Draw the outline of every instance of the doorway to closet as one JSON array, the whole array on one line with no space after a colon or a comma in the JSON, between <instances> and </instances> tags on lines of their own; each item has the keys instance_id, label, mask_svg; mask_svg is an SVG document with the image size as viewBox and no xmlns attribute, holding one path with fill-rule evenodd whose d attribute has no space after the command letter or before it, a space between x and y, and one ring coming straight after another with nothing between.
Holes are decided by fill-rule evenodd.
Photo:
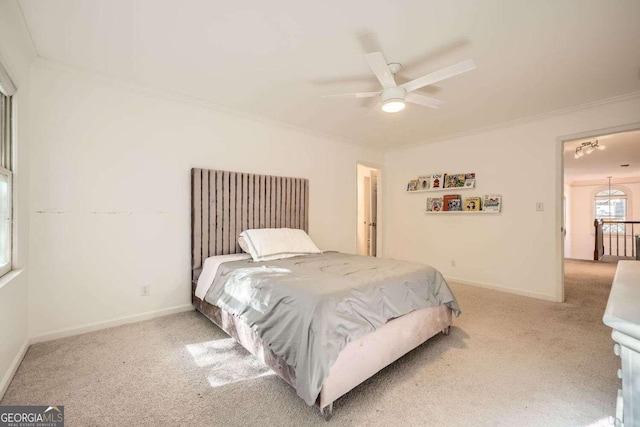
<instances>
[{"instance_id":1,"label":"doorway to closet","mask_svg":"<svg viewBox=\"0 0 640 427\"><path fill-rule=\"evenodd\" d=\"M378 190L380 178L380 169L357 163L357 170L357 255L377 256L378 236L378 217L379 203Z\"/></svg>"}]
</instances>

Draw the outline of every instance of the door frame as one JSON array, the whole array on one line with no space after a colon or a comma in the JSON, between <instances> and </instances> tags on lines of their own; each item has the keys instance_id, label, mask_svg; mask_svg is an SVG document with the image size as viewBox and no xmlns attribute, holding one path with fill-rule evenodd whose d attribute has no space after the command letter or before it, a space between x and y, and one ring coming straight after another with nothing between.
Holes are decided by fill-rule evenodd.
<instances>
[{"instance_id":1,"label":"door frame","mask_svg":"<svg viewBox=\"0 0 640 427\"><path fill-rule=\"evenodd\" d=\"M376 233L376 251L377 257L383 256L383 234L380 227L383 217L383 206L382 202L383 188L382 182L383 176L383 169L381 165L374 162L362 161L356 161L354 170L355 172L355 217L354 221L356 226L354 239L355 243L355 249L354 253L357 253L358 237L358 229L359 225L358 216L358 205L359 201L358 186L358 165L377 170L377 188Z\"/></svg>"},{"instance_id":2,"label":"door frame","mask_svg":"<svg viewBox=\"0 0 640 427\"><path fill-rule=\"evenodd\" d=\"M601 136L632 131L640 130L640 121L623 125L605 128L590 130L573 134L558 136L556 139L557 143L556 150L557 155L556 170L556 230L556 242L555 246L556 252L556 274L558 286L556 293L559 302L564 302L565 298L564 273L564 250L563 225L565 220L564 216L563 201L565 196L564 191L564 151L565 143L577 139L583 139L596 138Z\"/></svg>"}]
</instances>

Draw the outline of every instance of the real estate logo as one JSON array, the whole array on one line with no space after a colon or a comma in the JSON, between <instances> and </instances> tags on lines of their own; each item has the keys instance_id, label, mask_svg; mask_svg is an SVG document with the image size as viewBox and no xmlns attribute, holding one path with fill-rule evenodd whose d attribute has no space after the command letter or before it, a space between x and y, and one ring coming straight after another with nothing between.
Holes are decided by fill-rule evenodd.
<instances>
[{"instance_id":1,"label":"real estate logo","mask_svg":"<svg viewBox=\"0 0 640 427\"><path fill-rule=\"evenodd\" d=\"M0 406L0 427L64 427L64 406Z\"/></svg>"}]
</instances>

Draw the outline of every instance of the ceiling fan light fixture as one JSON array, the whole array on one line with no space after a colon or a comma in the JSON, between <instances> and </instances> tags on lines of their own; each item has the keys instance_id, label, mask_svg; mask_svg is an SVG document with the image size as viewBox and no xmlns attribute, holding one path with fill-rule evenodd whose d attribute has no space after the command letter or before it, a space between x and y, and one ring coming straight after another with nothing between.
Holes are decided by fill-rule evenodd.
<instances>
[{"instance_id":1,"label":"ceiling fan light fixture","mask_svg":"<svg viewBox=\"0 0 640 427\"><path fill-rule=\"evenodd\" d=\"M400 111L404 109L405 108L405 104L404 100L400 99L390 99L385 101L384 101L382 105L382 109L384 112L391 113L395 113Z\"/></svg>"},{"instance_id":2,"label":"ceiling fan light fixture","mask_svg":"<svg viewBox=\"0 0 640 427\"><path fill-rule=\"evenodd\" d=\"M383 89L381 93L382 107L382 111L390 113L395 113L400 111L405 108L405 102L406 92L404 88L398 87L391 87Z\"/></svg>"}]
</instances>

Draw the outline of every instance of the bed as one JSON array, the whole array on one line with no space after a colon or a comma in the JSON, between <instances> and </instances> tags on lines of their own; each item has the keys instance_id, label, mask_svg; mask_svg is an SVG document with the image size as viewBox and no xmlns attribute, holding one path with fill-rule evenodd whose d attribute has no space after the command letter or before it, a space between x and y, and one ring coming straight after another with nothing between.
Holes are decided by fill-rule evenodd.
<instances>
[{"instance_id":1,"label":"bed","mask_svg":"<svg viewBox=\"0 0 640 427\"><path fill-rule=\"evenodd\" d=\"M215 283L207 290L206 297L196 286L208 259L215 260L219 256L244 253L238 242L238 235L263 229L287 229L308 231L309 184L307 179L261 175L194 168L192 172L192 301L195 308L267 365L285 381L294 387L307 404L315 404L326 419L331 418L334 401L400 357L439 333L448 333L453 314L459 314L457 303L438 271L429 267L428 275L437 285L438 296L433 290L428 296L429 302L418 300L412 292L409 298L395 289L407 289L407 279L396 275L395 269L420 278L426 275L413 264L330 252L313 254L263 263L242 259L219 263ZM263 275L260 280L284 277L273 274L276 270L298 275L318 287L331 283L326 273L338 272L337 284L355 277L365 278L369 275L384 273L385 281L377 281L376 293L358 291L360 301L349 301L350 306L365 307L372 319L367 319L351 331L340 332L336 346L323 339L314 344L309 373L276 343L273 336L261 329L254 316L260 309L252 310L250 301L239 310L219 297L240 274L249 271ZM302 289L296 279L282 279L270 288L290 298L288 289ZM395 301L384 306L384 316L376 311L382 293L386 302L390 295L401 295ZM287 330L291 324L307 328L296 319L285 327L273 319L269 329ZM340 326L328 329L341 330L340 322L344 323L344 313L327 315ZM323 325L327 319L308 321Z\"/></svg>"}]
</instances>

